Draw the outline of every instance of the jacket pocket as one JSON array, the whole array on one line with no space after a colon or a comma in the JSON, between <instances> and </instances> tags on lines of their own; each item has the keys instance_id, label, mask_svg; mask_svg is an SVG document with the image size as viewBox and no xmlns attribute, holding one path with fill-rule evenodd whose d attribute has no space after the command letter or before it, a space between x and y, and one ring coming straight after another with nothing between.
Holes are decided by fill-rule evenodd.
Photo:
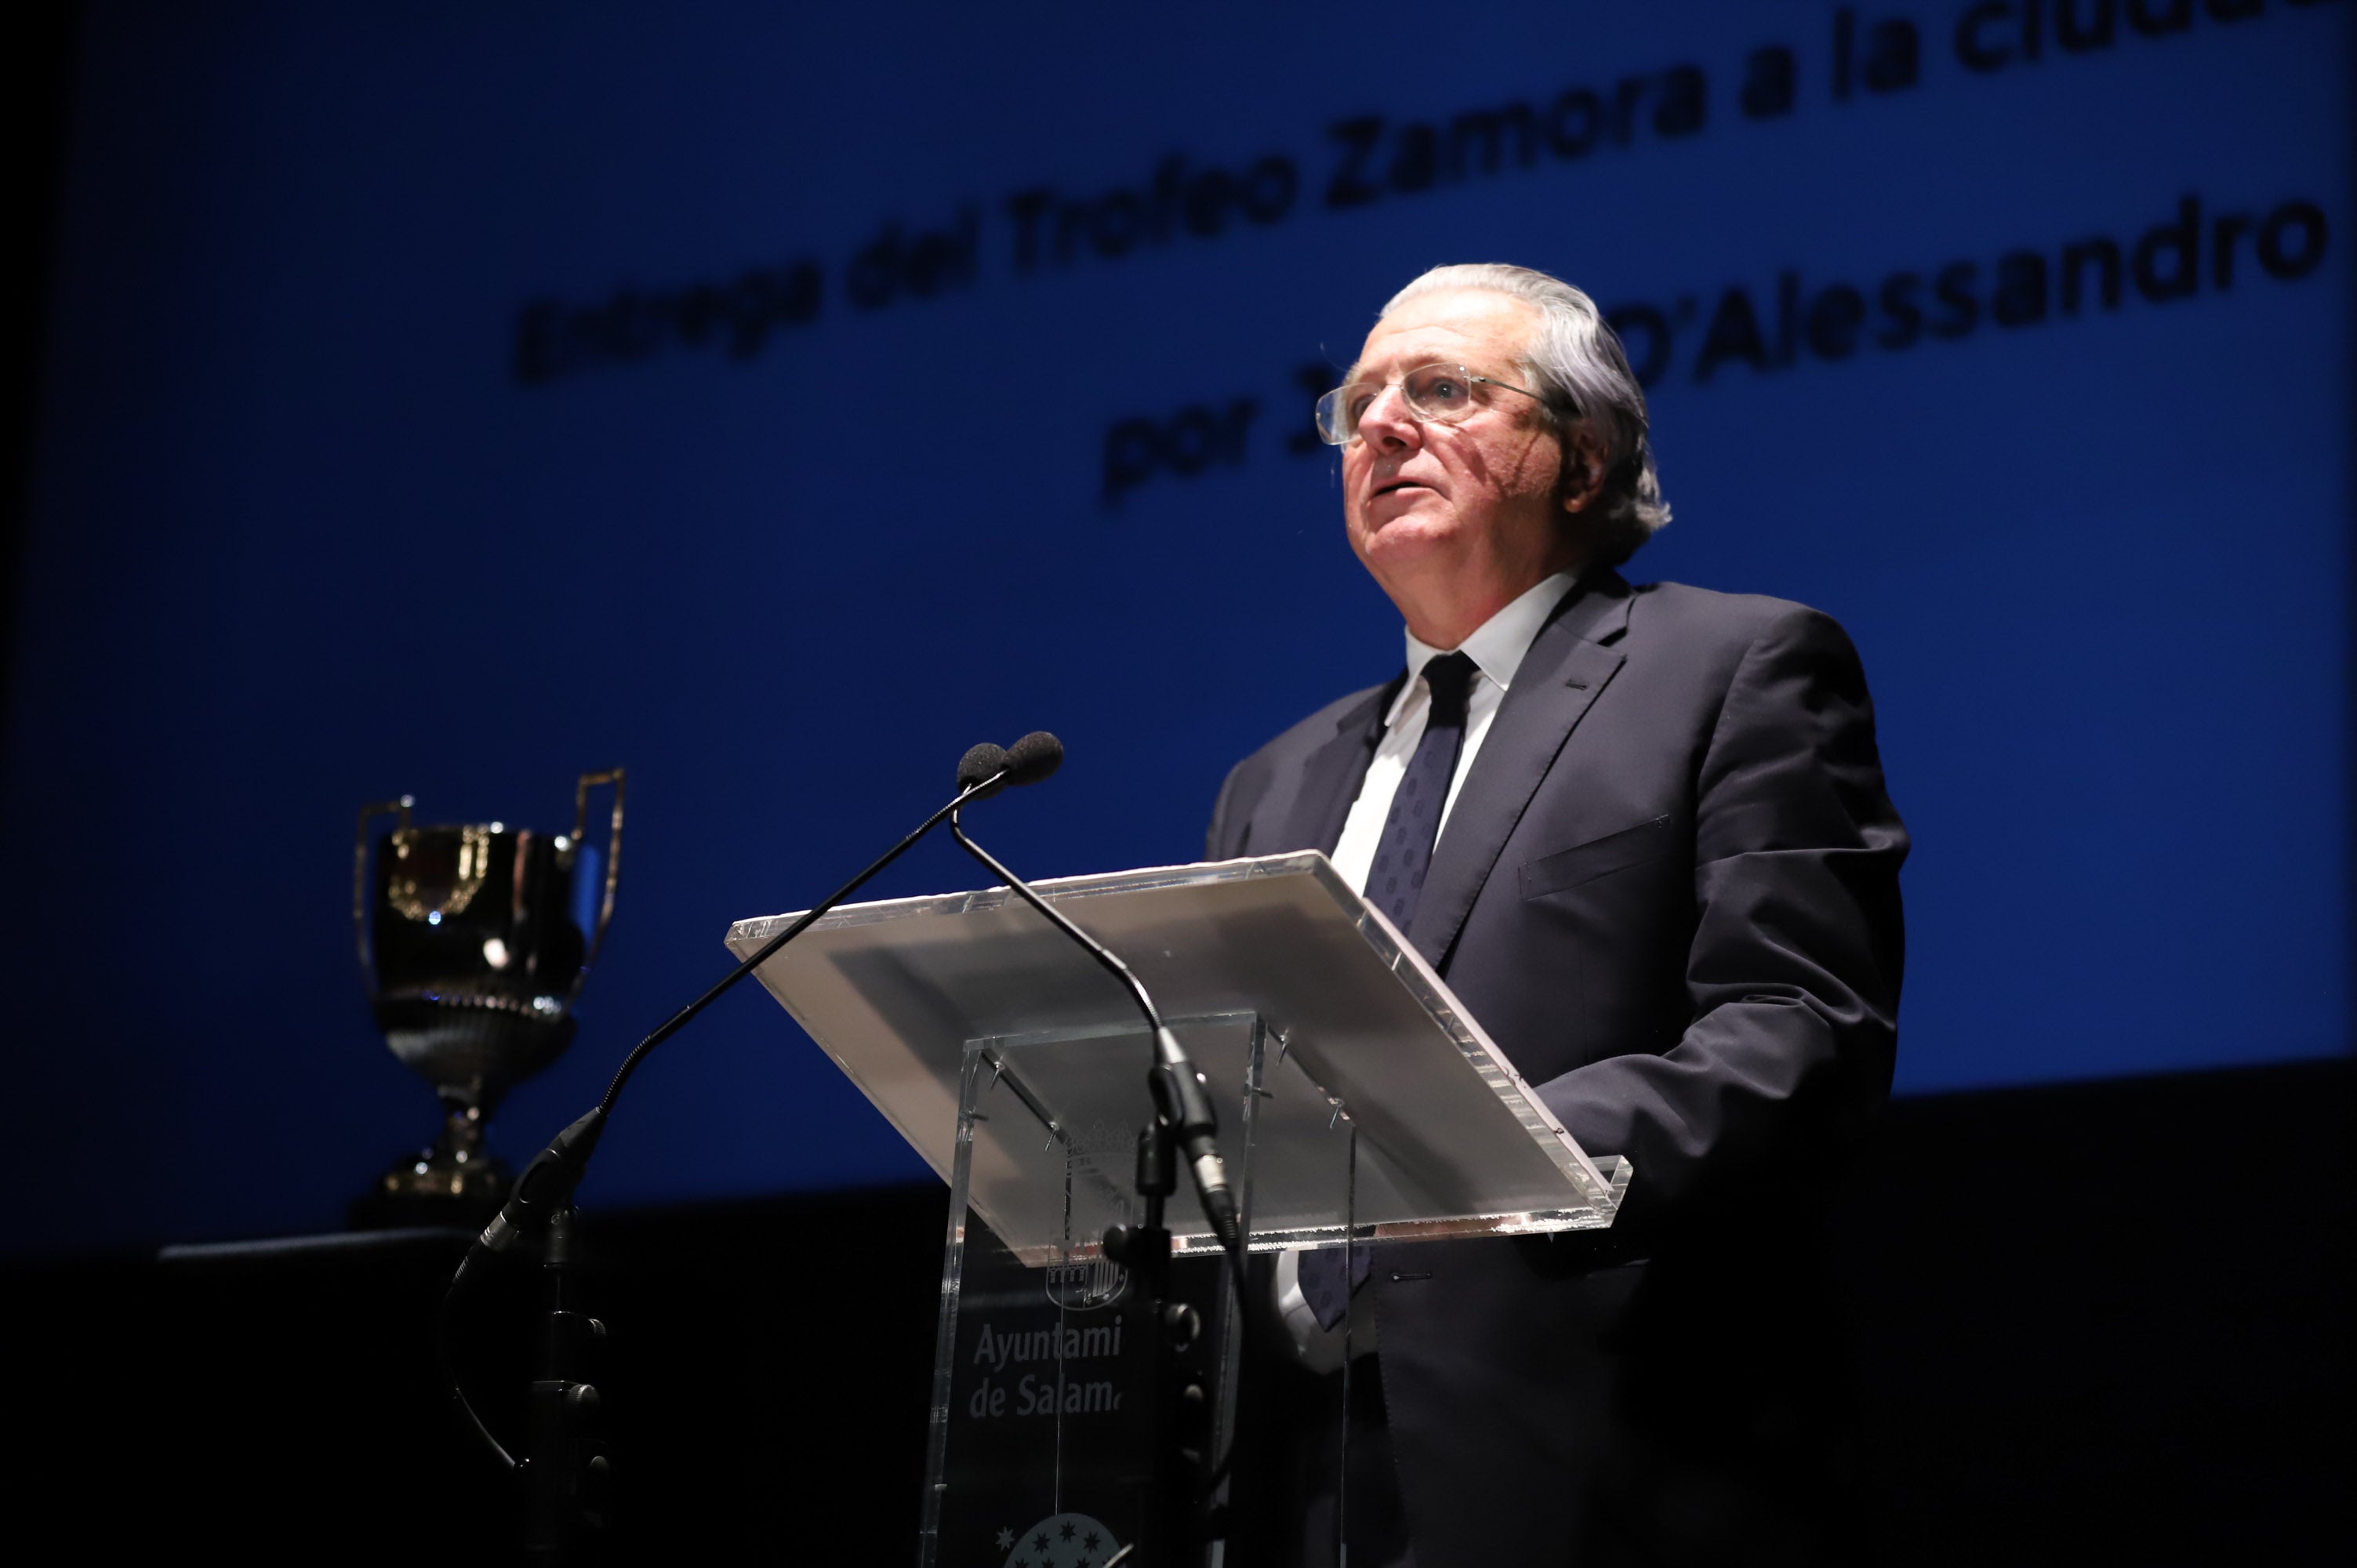
<instances>
[{"instance_id":1,"label":"jacket pocket","mask_svg":"<svg viewBox=\"0 0 2357 1568\"><path fill-rule=\"evenodd\" d=\"M1662 858L1676 848L1670 817L1666 814L1523 865L1519 874L1523 898L1529 900L1562 892L1610 874Z\"/></svg>"}]
</instances>

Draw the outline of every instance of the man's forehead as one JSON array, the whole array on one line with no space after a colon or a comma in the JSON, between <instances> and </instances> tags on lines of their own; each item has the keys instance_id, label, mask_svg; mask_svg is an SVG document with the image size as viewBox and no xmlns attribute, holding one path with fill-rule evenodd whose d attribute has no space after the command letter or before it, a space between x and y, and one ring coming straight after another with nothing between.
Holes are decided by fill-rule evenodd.
<instances>
[{"instance_id":1,"label":"man's forehead","mask_svg":"<svg viewBox=\"0 0 2357 1568\"><path fill-rule=\"evenodd\" d=\"M1346 381L1438 359L1512 357L1523 350L1538 313L1526 301L1496 292L1468 290L1416 296L1377 322L1345 378Z\"/></svg>"}]
</instances>

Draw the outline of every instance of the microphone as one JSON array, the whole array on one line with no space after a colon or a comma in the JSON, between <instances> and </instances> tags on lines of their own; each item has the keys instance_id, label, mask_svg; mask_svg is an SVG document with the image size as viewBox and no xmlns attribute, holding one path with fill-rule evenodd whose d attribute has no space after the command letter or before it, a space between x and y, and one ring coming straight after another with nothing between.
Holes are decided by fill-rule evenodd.
<instances>
[{"instance_id":1,"label":"microphone","mask_svg":"<svg viewBox=\"0 0 2357 1568\"><path fill-rule=\"evenodd\" d=\"M968 837L955 808L949 812L952 835L963 848L1124 984L1140 1011L1154 1039L1155 1063L1148 1079L1157 1115L1183 1154L1205 1218L1223 1249L1233 1256L1242 1246L1237 1208L1216 1141L1217 1116L1201 1078L1175 1035L1168 1028L1146 988L1125 962L1039 896L1031 886ZM1006 751L1006 783L1015 785L1035 782L1053 773L1064 758L1061 742L1044 731L1023 736Z\"/></svg>"},{"instance_id":2,"label":"microphone","mask_svg":"<svg viewBox=\"0 0 2357 1568\"><path fill-rule=\"evenodd\" d=\"M1023 736L1004 753L1007 786L1018 787L1040 781L1055 773L1064 758L1064 748L1060 739L1049 732L1035 731Z\"/></svg>"},{"instance_id":3,"label":"microphone","mask_svg":"<svg viewBox=\"0 0 2357 1568\"><path fill-rule=\"evenodd\" d=\"M985 741L969 748L959 762L956 778L960 790L974 789L973 799L985 799L1006 787L1008 754L1006 749Z\"/></svg>"},{"instance_id":4,"label":"microphone","mask_svg":"<svg viewBox=\"0 0 2357 1568\"><path fill-rule=\"evenodd\" d=\"M960 789L979 785L971 799L986 799L1006 788L1028 785L1048 778L1060 767L1064 755L1061 742L1049 732L1037 731L1024 736L1008 748L985 742L971 747L960 761L957 776Z\"/></svg>"}]
</instances>

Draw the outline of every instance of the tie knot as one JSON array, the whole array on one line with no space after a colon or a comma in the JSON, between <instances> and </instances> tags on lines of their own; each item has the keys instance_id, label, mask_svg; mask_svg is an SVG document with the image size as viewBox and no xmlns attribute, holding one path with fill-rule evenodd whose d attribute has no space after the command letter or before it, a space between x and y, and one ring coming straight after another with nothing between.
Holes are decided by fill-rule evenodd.
<instances>
[{"instance_id":1,"label":"tie knot","mask_svg":"<svg viewBox=\"0 0 2357 1568\"><path fill-rule=\"evenodd\" d=\"M1431 693L1433 719L1439 722L1461 725L1466 714L1471 684L1480 670L1471 658L1460 650L1435 657L1426 663L1422 673Z\"/></svg>"}]
</instances>

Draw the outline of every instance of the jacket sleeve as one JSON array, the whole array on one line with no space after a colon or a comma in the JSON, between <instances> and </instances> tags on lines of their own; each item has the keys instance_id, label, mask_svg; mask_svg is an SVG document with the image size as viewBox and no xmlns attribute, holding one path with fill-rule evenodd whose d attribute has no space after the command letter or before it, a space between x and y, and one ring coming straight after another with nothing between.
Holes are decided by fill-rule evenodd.
<instances>
[{"instance_id":1,"label":"jacket sleeve","mask_svg":"<svg viewBox=\"0 0 2357 1568\"><path fill-rule=\"evenodd\" d=\"M1266 787L1268 769L1265 748L1237 764L1228 774L1219 794L1206 836L1205 860L1213 862L1250 854L1251 816Z\"/></svg>"},{"instance_id":2,"label":"jacket sleeve","mask_svg":"<svg viewBox=\"0 0 2357 1568\"><path fill-rule=\"evenodd\" d=\"M1695 928L1684 972L1692 1021L1671 1049L1604 1058L1540 1085L1539 1093L1585 1150L1634 1159L1629 1217L1651 1225L1713 1191L1784 1178L1773 1162L1831 1155L1888 1098L1904 945L1898 875L1910 842L1885 789L1864 673L1848 637L1826 616L1795 607L1763 628L1739 659L1695 776Z\"/></svg>"},{"instance_id":3,"label":"jacket sleeve","mask_svg":"<svg viewBox=\"0 0 2357 1568\"><path fill-rule=\"evenodd\" d=\"M1235 829L1231 821L1237 791L1237 777L1242 768L1240 765L1226 776L1219 793L1206 834L1204 860L1213 862L1232 857L1232 852L1225 847L1235 837Z\"/></svg>"}]
</instances>

